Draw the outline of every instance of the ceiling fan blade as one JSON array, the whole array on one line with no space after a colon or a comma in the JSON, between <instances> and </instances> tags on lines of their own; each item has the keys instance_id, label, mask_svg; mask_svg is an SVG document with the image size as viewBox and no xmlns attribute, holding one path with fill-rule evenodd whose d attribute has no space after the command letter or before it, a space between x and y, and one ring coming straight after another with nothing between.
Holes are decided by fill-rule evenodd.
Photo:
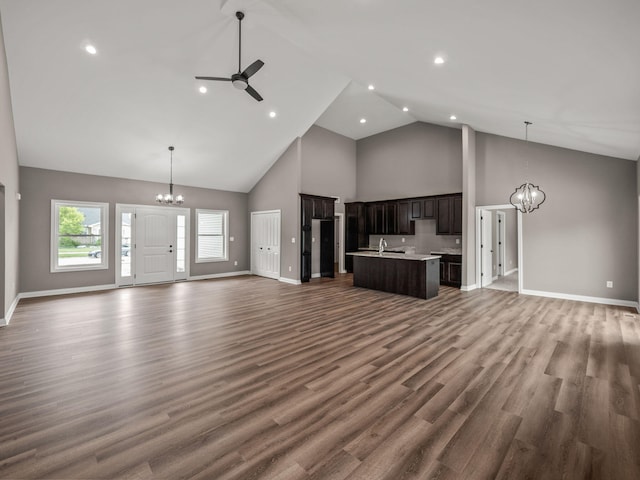
<instances>
[{"instance_id":1,"label":"ceiling fan blade","mask_svg":"<svg viewBox=\"0 0 640 480\"><path fill-rule=\"evenodd\" d=\"M258 101L262 101L263 99L259 93L249 85L248 84L245 90L248 93L255 99Z\"/></svg>"},{"instance_id":2,"label":"ceiling fan blade","mask_svg":"<svg viewBox=\"0 0 640 480\"><path fill-rule=\"evenodd\" d=\"M231 81L231 78L217 77L209 77L201 76L197 76L194 78L201 80L205 80L224 81Z\"/></svg>"},{"instance_id":3,"label":"ceiling fan blade","mask_svg":"<svg viewBox=\"0 0 640 480\"><path fill-rule=\"evenodd\" d=\"M264 64L264 62L260 60L256 60L242 72L242 75L248 78L255 74Z\"/></svg>"}]
</instances>

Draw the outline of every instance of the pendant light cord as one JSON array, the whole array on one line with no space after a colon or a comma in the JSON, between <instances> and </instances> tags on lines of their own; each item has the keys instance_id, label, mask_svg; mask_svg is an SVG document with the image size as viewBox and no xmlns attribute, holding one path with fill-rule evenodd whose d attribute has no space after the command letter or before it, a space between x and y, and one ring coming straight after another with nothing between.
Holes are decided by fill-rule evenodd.
<instances>
[{"instance_id":1,"label":"pendant light cord","mask_svg":"<svg viewBox=\"0 0 640 480\"><path fill-rule=\"evenodd\" d=\"M528 129L529 125L532 125L532 122L528 121L525 121L525 141L527 145L528 143ZM527 182L528 180L528 154L525 158L525 178ZM529 148L525 148L526 151Z\"/></svg>"}]
</instances>

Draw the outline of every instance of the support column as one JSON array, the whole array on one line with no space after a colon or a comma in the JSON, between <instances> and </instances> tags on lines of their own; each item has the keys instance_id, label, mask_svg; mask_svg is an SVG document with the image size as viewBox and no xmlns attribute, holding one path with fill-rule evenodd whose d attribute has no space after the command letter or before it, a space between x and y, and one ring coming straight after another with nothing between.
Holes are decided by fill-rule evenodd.
<instances>
[{"instance_id":1,"label":"support column","mask_svg":"<svg viewBox=\"0 0 640 480\"><path fill-rule=\"evenodd\" d=\"M465 291L476 289L475 280L476 274L475 229L476 185L476 132L468 125L462 125L462 165L463 181L462 185L463 195L463 208L462 212L463 218L462 252L463 256L462 269L462 284L461 289Z\"/></svg>"}]
</instances>

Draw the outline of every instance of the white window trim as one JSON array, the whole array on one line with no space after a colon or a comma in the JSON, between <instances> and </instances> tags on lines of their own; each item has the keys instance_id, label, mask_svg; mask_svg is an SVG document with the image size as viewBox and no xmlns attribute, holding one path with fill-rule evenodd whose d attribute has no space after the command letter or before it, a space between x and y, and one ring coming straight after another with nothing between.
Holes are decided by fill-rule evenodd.
<instances>
[{"instance_id":1,"label":"white window trim","mask_svg":"<svg viewBox=\"0 0 640 480\"><path fill-rule=\"evenodd\" d=\"M195 256L195 263L205 263L229 261L229 210L195 209L195 233L196 237ZM218 258L201 258L198 256L199 248L199 242L200 238L198 216L201 213L215 213L224 215L224 226L223 224L224 231L223 235L224 239L224 257Z\"/></svg>"},{"instance_id":2,"label":"white window trim","mask_svg":"<svg viewBox=\"0 0 640 480\"><path fill-rule=\"evenodd\" d=\"M50 245L50 272L54 273L78 271L99 270L104 270L108 269L109 251L108 245L109 239L108 225L109 211L109 203L74 201L51 199L51 217L50 232L51 236ZM99 264L58 266L58 226L59 216L56 208L60 206L73 206L101 208L101 234L102 238L101 245L101 261Z\"/></svg>"}]
</instances>

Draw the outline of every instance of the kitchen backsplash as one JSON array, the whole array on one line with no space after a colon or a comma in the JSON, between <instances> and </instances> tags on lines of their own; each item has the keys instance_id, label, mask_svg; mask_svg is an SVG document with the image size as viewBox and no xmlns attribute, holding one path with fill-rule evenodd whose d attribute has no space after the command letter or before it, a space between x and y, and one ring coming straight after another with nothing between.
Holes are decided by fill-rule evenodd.
<instances>
[{"instance_id":1,"label":"kitchen backsplash","mask_svg":"<svg viewBox=\"0 0 640 480\"><path fill-rule=\"evenodd\" d=\"M415 235L369 235L369 245L373 247L377 248L381 237L385 239L388 247L415 247L417 253L429 253L432 251L437 251L443 248L450 249L461 249L461 236L441 235L436 235L436 220L415 220ZM401 242L404 237L405 243ZM460 243L456 243L457 238Z\"/></svg>"}]
</instances>

